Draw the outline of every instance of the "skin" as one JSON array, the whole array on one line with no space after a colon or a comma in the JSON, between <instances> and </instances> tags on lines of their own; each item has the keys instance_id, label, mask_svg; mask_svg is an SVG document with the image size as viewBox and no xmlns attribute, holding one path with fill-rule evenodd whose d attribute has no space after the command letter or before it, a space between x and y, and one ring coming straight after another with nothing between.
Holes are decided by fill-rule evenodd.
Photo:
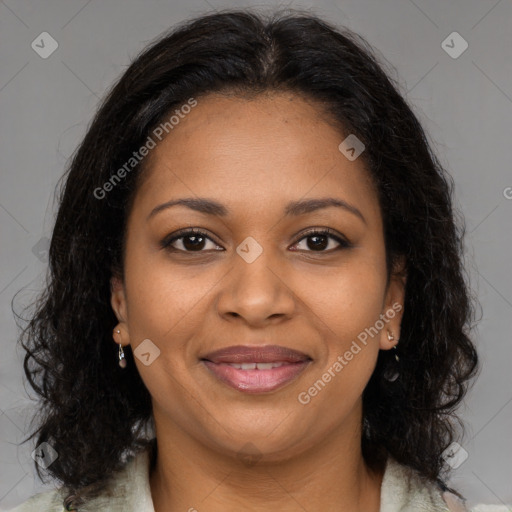
<instances>
[{"instance_id":1,"label":"skin","mask_svg":"<svg viewBox=\"0 0 512 512\"><path fill-rule=\"evenodd\" d=\"M317 381L364 331L397 303L403 305L405 277L398 267L387 282L382 219L377 195L361 157L351 162L337 148L345 136L329 122L318 105L291 93L280 92L245 99L212 94L198 99L198 104L149 155L148 173L137 193L128 221L124 282L113 276L111 303L119 322L121 344L135 347L148 338L161 352L147 367L135 357L138 370L151 395L158 446L157 464L149 477L155 512L196 510L202 512L336 510L378 512L383 468L371 472L361 454L362 394L376 364L379 350L389 350L399 340L401 313L397 313L307 405L297 399ZM271 393L247 394L229 387L211 375L198 358L214 350L239 344L254 345L277 344L300 350L314 360L297 378ZM284 216L284 207L290 201L325 197L340 198L361 211L365 221L346 209L330 207L294 217ZM207 197L226 205L233 213L223 218L176 205L146 219L155 207L172 199L186 197ZM174 241L175 253L158 245L168 235L186 227L200 228L210 237L194 251L189 238ZM303 233L307 228L328 228L354 245L345 249L335 240L327 237L328 246L319 249ZM264 250L256 260L248 264L235 250L250 235ZM395 340L389 341L387 331L393 332Z\"/></svg>"}]
</instances>

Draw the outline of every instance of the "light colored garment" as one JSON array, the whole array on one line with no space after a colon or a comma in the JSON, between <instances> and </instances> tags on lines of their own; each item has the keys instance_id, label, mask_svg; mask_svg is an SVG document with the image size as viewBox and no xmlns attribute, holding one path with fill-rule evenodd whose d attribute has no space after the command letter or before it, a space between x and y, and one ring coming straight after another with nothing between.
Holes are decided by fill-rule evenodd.
<instances>
[{"instance_id":1,"label":"light colored garment","mask_svg":"<svg viewBox=\"0 0 512 512\"><path fill-rule=\"evenodd\" d=\"M390 458L386 464L381 490L381 501L380 512L462 512L467 510L462 502L451 493L443 493L435 486L422 478L415 472ZM149 456L147 452L141 452L127 463L124 468L111 483L112 496L99 496L86 505L80 506L78 512L154 512L149 482ZM63 512L63 497L59 491L55 490L38 494L14 509L10 512ZM469 512L507 512L512 511L512 507L493 505L478 505Z\"/></svg>"}]
</instances>

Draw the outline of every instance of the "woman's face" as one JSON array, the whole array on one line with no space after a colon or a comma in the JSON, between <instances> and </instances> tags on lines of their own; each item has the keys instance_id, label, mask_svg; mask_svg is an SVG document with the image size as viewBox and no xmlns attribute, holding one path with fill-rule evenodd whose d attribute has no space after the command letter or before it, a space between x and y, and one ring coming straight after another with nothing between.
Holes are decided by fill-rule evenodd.
<instances>
[{"instance_id":1,"label":"woman's face","mask_svg":"<svg viewBox=\"0 0 512 512\"><path fill-rule=\"evenodd\" d=\"M124 284L113 278L112 304L123 330L123 343L132 345L138 370L151 395L158 435L159 425L185 433L199 443L227 454L241 454L250 440L252 450L270 459L291 456L336 435L348 436L361 430L361 395L374 369L379 349L390 349L398 339L404 288L402 279L392 277L388 287L382 220L377 197L361 158L350 161L338 148L344 137L321 117L321 109L294 95L279 93L250 100L211 95L200 99L149 155L149 172L138 192L128 219ZM162 243L184 227L197 229L205 234L186 234L162 248ZM314 208L315 200L335 199L339 204ZM166 202L188 199L194 203L162 207ZM213 352L235 346L219 358ZM308 233L329 228L329 235ZM388 329L396 336L394 341L388 340ZM260 350L269 346L280 346L284 349ZM205 206L202 201L212 201L218 206Z\"/></svg>"}]
</instances>

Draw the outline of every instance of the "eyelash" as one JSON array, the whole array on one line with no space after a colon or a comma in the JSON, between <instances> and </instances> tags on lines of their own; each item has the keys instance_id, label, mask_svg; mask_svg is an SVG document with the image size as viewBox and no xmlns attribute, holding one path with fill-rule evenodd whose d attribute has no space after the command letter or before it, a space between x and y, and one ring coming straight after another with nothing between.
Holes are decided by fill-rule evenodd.
<instances>
[{"instance_id":1,"label":"eyelash","mask_svg":"<svg viewBox=\"0 0 512 512\"><path fill-rule=\"evenodd\" d=\"M160 243L161 248L175 253L178 252L190 254L208 252L203 250L195 251L189 251L178 249L171 247L171 244L177 240L191 236L200 236L209 240L217 245L216 242L203 231L196 228L189 229L181 230L168 237L164 238ZM326 251L325 250L319 251L306 250L306 252L319 253L325 253L330 254L336 251L352 247L352 244L343 238L338 236L329 228L319 229L313 228L302 235L293 245L296 245L304 239L314 236L327 236L340 244L340 247Z\"/></svg>"}]
</instances>

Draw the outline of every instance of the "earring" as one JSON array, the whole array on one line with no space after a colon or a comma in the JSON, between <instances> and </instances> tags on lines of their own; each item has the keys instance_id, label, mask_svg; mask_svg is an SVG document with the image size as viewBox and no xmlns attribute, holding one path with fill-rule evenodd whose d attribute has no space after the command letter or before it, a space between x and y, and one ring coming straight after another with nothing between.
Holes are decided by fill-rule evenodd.
<instances>
[{"instance_id":1,"label":"earring","mask_svg":"<svg viewBox=\"0 0 512 512\"><path fill-rule=\"evenodd\" d=\"M127 364L127 361L126 361L124 352L121 344L119 344L119 366L122 368L126 368Z\"/></svg>"},{"instance_id":2,"label":"earring","mask_svg":"<svg viewBox=\"0 0 512 512\"><path fill-rule=\"evenodd\" d=\"M390 382L394 382L400 375L398 369L399 358L397 354L397 348L398 340L393 347L394 351L395 359L396 363L387 367L384 371L383 376L386 380ZM392 332L388 330L387 332L388 340L394 342L395 338Z\"/></svg>"},{"instance_id":3,"label":"earring","mask_svg":"<svg viewBox=\"0 0 512 512\"><path fill-rule=\"evenodd\" d=\"M127 364L123 348L122 347L121 343L119 343L118 357L119 359L119 366L122 368L126 368ZM120 335L121 333L120 329L114 329L114 332Z\"/></svg>"},{"instance_id":4,"label":"earring","mask_svg":"<svg viewBox=\"0 0 512 512\"><path fill-rule=\"evenodd\" d=\"M392 332L388 330L387 333L388 339L389 341L393 341L395 339L393 334ZM397 352L397 348L398 340L397 342L393 347L393 348L395 352L395 359L398 363L399 359L399 358L396 352Z\"/></svg>"}]
</instances>

